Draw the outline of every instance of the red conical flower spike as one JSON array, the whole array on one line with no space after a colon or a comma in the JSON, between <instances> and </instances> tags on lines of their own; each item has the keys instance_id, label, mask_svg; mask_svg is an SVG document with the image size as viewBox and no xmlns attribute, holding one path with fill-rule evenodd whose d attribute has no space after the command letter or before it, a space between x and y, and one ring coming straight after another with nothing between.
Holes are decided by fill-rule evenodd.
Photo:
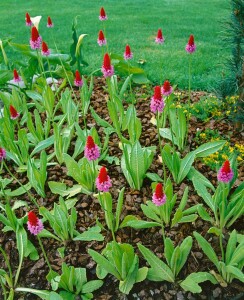
<instances>
[{"instance_id":1,"label":"red conical flower spike","mask_svg":"<svg viewBox=\"0 0 244 300\"><path fill-rule=\"evenodd\" d=\"M100 19L102 21L107 20L107 16L103 7L101 7L100 12L99 20Z\"/></svg>"},{"instance_id":2,"label":"red conical flower spike","mask_svg":"<svg viewBox=\"0 0 244 300\"><path fill-rule=\"evenodd\" d=\"M49 15L48 18L47 23L47 27L49 27L49 28L53 27L53 24L51 19Z\"/></svg>"},{"instance_id":3,"label":"red conical flower spike","mask_svg":"<svg viewBox=\"0 0 244 300\"><path fill-rule=\"evenodd\" d=\"M100 151L98 146L95 144L93 139L92 136L88 136L87 139L84 154L86 158L90 161L98 159L100 155Z\"/></svg>"},{"instance_id":4,"label":"red conical flower spike","mask_svg":"<svg viewBox=\"0 0 244 300\"><path fill-rule=\"evenodd\" d=\"M99 182L102 183L106 181L107 181L108 177L107 172L105 167L102 167L100 170L98 178L99 178Z\"/></svg>"},{"instance_id":5,"label":"red conical flower spike","mask_svg":"<svg viewBox=\"0 0 244 300\"><path fill-rule=\"evenodd\" d=\"M159 183L156 185L155 194L157 198L161 198L163 195L163 187L161 183Z\"/></svg>"},{"instance_id":6,"label":"red conical flower spike","mask_svg":"<svg viewBox=\"0 0 244 300\"><path fill-rule=\"evenodd\" d=\"M80 87L82 87L83 83L82 79L81 78L80 74L78 70L76 70L75 74L75 78L74 82L75 86Z\"/></svg>"},{"instance_id":7,"label":"red conical flower spike","mask_svg":"<svg viewBox=\"0 0 244 300\"><path fill-rule=\"evenodd\" d=\"M106 70L109 70L111 67L110 57L108 53L107 52L104 56L104 60L103 65Z\"/></svg>"},{"instance_id":8,"label":"red conical flower spike","mask_svg":"<svg viewBox=\"0 0 244 300\"><path fill-rule=\"evenodd\" d=\"M160 206L164 204L165 204L166 200L166 196L163 192L163 187L161 183L159 183L156 185L155 192L154 191L152 199L153 203L157 206Z\"/></svg>"},{"instance_id":9,"label":"red conical flower spike","mask_svg":"<svg viewBox=\"0 0 244 300\"><path fill-rule=\"evenodd\" d=\"M164 105L164 101L162 97L161 91L161 87L160 86L156 86L154 89L154 95L151 99L150 108L153 113L161 113L163 111Z\"/></svg>"},{"instance_id":10,"label":"red conical flower spike","mask_svg":"<svg viewBox=\"0 0 244 300\"><path fill-rule=\"evenodd\" d=\"M188 43L191 47L192 46L194 45L194 37L195 36L191 35L190 36Z\"/></svg>"},{"instance_id":11,"label":"red conical flower spike","mask_svg":"<svg viewBox=\"0 0 244 300\"><path fill-rule=\"evenodd\" d=\"M33 211L30 211L28 214L28 220L27 225L28 229L32 234L36 235L42 231L44 227L42 221L39 219L37 217Z\"/></svg>"},{"instance_id":12,"label":"red conical flower spike","mask_svg":"<svg viewBox=\"0 0 244 300\"><path fill-rule=\"evenodd\" d=\"M99 174L96 180L96 186L98 190L104 192L108 192L110 187L112 186L112 183L110 177L108 175L105 167L102 167L100 170Z\"/></svg>"},{"instance_id":13,"label":"red conical flower spike","mask_svg":"<svg viewBox=\"0 0 244 300\"><path fill-rule=\"evenodd\" d=\"M102 30L100 30L99 33L99 38L100 40L104 40L104 34Z\"/></svg>"},{"instance_id":14,"label":"red conical flower spike","mask_svg":"<svg viewBox=\"0 0 244 300\"><path fill-rule=\"evenodd\" d=\"M38 219L36 215L33 211L30 211L28 214L28 223L29 221L30 225L35 226L37 226L38 222Z\"/></svg>"},{"instance_id":15,"label":"red conical flower spike","mask_svg":"<svg viewBox=\"0 0 244 300\"><path fill-rule=\"evenodd\" d=\"M21 81L21 79L16 69L13 70L14 82L17 83Z\"/></svg>"},{"instance_id":16,"label":"red conical flower spike","mask_svg":"<svg viewBox=\"0 0 244 300\"><path fill-rule=\"evenodd\" d=\"M192 35L190 35L188 42L185 48L186 51L191 54L192 53L196 50L196 46L194 42L194 36Z\"/></svg>"},{"instance_id":17,"label":"red conical flower spike","mask_svg":"<svg viewBox=\"0 0 244 300\"><path fill-rule=\"evenodd\" d=\"M164 42L164 38L162 32L162 30L160 29L158 29L157 36L155 40L156 43L159 44L163 44Z\"/></svg>"},{"instance_id":18,"label":"red conical flower spike","mask_svg":"<svg viewBox=\"0 0 244 300\"><path fill-rule=\"evenodd\" d=\"M88 136L87 138L86 145L88 149L94 148L95 146L94 140L93 140L92 136Z\"/></svg>"},{"instance_id":19,"label":"red conical flower spike","mask_svg":"<svg viewBox=\"0 0 244 300\"><path fill-rule=\"evenodd\" d=\"M10 118L13 120L18 118L19 116L19 114L15 108L14 108L11 104L9 108L10 114Z\"/></svg>"},{"instance_id":20,"label":"red conical flower spike","mask_svg":"<svg viewBox=\"0 0 244 300\"><path fill-rule=\"evenodd\" d=\"M234 175L234 173L230 166L230 164L229 160L226 160L223 165L220 169L217 175L218 181L225 182L223 183L228 183L233 179Z\"/></svg>"},{"instance_id":21,"label":"red conical flower spike","mask_svg":"<svg viewBox=\"0 0 244 300\"><path fill-rule=\"evenodd\" d=\"M161 90L160 86L156 86L154 89L154 97L155 101L156 99L161 101L162 97Z\"/></svg>"},{"instance_id":22,"label":"red conical flower spike","mask_svg":"<svg viewBox=\"0 0 244 300\"><path fill-rule=\"evenodd\" d=\"M42 44L42 55L47 56L51 55L50 54L50 51L46 43L43 41Z\"/></svg>"},{"instance_id":23,"label":"red conical flower spike","mask_svg":"<svg viewBox=\"0 0 244 300\"><path fill-rule=\"evenodd\" d=\"M133 57L133 53L132 53L129 45L126 45L125 51L124 54L124 59L127 60L134 58Z\"/></svg>"},{"instance_id":24,"label":"red conical flower spike","mask_svg":"<svg viewBox=\"0 0 244 300\"><path fill-rule=\"evenodd\" d=\"M31 32L31 34L30 45L33 50L36 49L40 49L42 40L36 27L34 26L33 25Z\"/></svg>"},{"instance_id":25,"label":"red conical flower spike","mask_svg":"<svg viewBox=\"0 0 244 300\"><path fill-rule=\"evenodd\" d=\"M162 95L167 96L171 94L173 90L173 88L171 86L169 81L167 80L166 80L163 85L162 90L161 88Z\"/></svg>"},{"instance_id":26,"label":"red conical flower spike","mask_svg":"<svg viewBox=\"0 0 244 300\"><path fill-rule=\"evenodd\" d=\"M32 26L32 21L31 21L29 13L27 11L25 19L26 23L26 26Z\"/></svg>"},{"instance_id":27,"label":"red conical flower spike","mask_svg":"<svg viewBox=\"0 0 244 300\"><path fill-rule=\"evenodd\" d=\"M222 172L229 173L231 169L230 167L230 163L229 160L226 160L224 163L222 168Z\"/></svg>"},{"instance_id":28,"label":"red conical flower spike","mask_svg":"<svg viewBox=\"0 0 244 300\"><path fill-rule=\"evenodd\" d=\"M106 40L104 34L102 30L100 30L98 35L98 39L97 42L99 46L107 45L106 44Z\"/></svg>"},{"instance_id":29,"label":"red conical flower spike","mask_svg":"<svg viewBox=\"0 0 244 300\"><path fill-rule=\"evenodd\" d=\"M103 65L101 69L103 73L105 78L108 77L112 76L114 73L114 68L111 64L109 55L107 52L104 56Z\"/></svg>"}]
</instances>

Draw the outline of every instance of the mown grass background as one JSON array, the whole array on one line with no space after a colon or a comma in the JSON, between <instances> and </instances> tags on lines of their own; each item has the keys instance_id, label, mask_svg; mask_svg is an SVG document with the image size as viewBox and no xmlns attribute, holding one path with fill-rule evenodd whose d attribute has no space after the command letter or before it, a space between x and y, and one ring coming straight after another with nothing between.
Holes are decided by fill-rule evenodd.
<instances>
[{"instance_id":1,"label":"mown grass background","mask_svg":"<svg viewBox=\"0 0 244 300\"><path fill-rule=\"evenodd\" d=\"M72 34L71 29L73 18L78 15L78 34L87 33L83 46L86 61L90 64L85 70L86 74L101 67L102 61L101 49L97 44L97 33L104 25L98 18L100 7L104 7L109 19L106 23L106 37L108 41L109 51L122 55L126 44L130 45L134 55L133 63L137 65L138 59L147 61L143 67L153 82L168 79L183 89L188 87L188 55L184 49L190 34L194 34L197 50L192 56L192 71L193 75L192 86L194 90L209 90L216 85L216 80L222 76L223 70L223 64L230 53L230 49L226 48L221 40L222 22L230 15L230 5L228 0L120 0L106 0L102 1L94 0L90 1L84 0L21 0L0 0L0 39L12 37L14 42L29 44L30 31L25 25L25 13L29 12L31 16L41 15L43 17L39 28L42 38L48 43L50 48L54 47L51 31L59 49L65 53L69 53L69 48L72 41ZM165 39L164 46L156 45L154 41L158 28L162 28ZM48 15L52 18L55 27L51 29L45 28ZM11 60L15 60L16 54L11 53L6 49L10 56Z\"/></svg>"}]
</instances>

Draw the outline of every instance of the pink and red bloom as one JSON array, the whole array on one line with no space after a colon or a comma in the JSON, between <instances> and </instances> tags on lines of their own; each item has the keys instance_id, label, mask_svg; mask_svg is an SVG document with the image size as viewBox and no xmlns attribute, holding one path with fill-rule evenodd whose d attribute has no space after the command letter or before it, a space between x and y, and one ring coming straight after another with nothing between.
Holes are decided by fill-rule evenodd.
<instances>
[{"instance_id":1,"label":"pink and red bloom","mask_svg":"<svg viewBox=\"0 0 244 300\"><path fill-rule=\"evenodd\" d=\"M36 214L32 211L31 210L28 214L28 220L27 225L28 229L32 234L36 235L41 232L44 228L43 224L41 220L37 218Z\"/></svg>"},{"instance_id":2,"label":"pink and red bloom","mask_svg":"<svg viewBox=\"0 0 244 300\"><path fill-rule=\"evenodd\" d=\"M99 20L103 21L108 19L105 11L103 7L101 7L100 12Z\"/></svg>"},{"instance_id":3,"label":"pink and red bloom","mask_svg":"<svg viewBox=\"0 0 244 300\"><path fill-rule=\"evenodd\" d=\"M41 36L40 36L38 31L36 27L34 25L31 30L31 34L30 45L33 50L38 49L40 49L42 40Z\"/></svg>"},{"instance_id":4,"label":"pink and red bloom","mask_svg":"<svg viewBox=\"0 0 244 300\"><path fill-rule=\"evenodd\" d=\"M78 70L76 70L75 75L74 85L78 87L82 87L83 83L82 79L81 78L80 74Z\"/></svg>"},{"instance_id":5,"label":"pink and red bloom","mask_svg":"<svg viewBox=\"0 0 244 300\"><path fill-rule=\"evenodd\" d=\"M155 39L155 42L158 44L163 44L164 42L164 38L162 32L162 30L160 29L158 29L157 35Z\"/></svg>"},{"instance_id":6,"label":"pink and red bloom","mask_svg":"<svg viewBox=\"0 0 244 300\"><path fill-rule=\"evenodd\" d=\"M161 183L159 183L156 185L155 192L154 192L152 197L152 201L156 206L160 206L164 204L165 204L166 200L166 196L163 191L163 187Z\"/></svg>"},{"instance_id":7,"label":"pink and red bloom","mask_svg":"<svg viewBox=\"0 0 244 300\"><path fill-rule=\"evenodd\" d=\"M6 158L6 150L5 149L0 147L0 161L1 161Z\"/></svg>"},{"instance_id":8,"label":"pink and red bloom","mask_svg":"<svg viewBox=\"0 0 244 300\"><path fill-rule=\"evenodd\" d=\"M219 182L220 181L226 183L228 183L233 179L234 173L230 166L230 164L229 160L226 160L223 164L219 171L217 177Z\"/></svg>"},{"instance_id":9,"label":"pink and red bloom","mask_svg":"<svg viewBox=\"0 0 244 300\"><path fill-rule=\"evenodd\" d=\"M47 44L43 41L42 44L42 55L45 56L49 56L50 55L50 51Z\"/></svg>"},{"instance_id":10,"label":"pink and red bloom","mask_svg":"<svg viewBox=\"0 0 244 300\"><path fill-rule=\"evenodd\" d=\"M150 108L153 113L162 112L164 107L164 101L161 92L161 88L160 86L156 86L154 89L154 95L151 99L151 101Z\"/></svg>"},{"instance_id":11,"label":"pink and red bloom","mask_svg":"<svg viewBox=\"0 0 244 300\"><path fill-rule=\"evenodd\" d=\"M98 146L95 144L93 139L92 136L88 136L87 139L85 148L84 153L85 157L90 161L98 159L100 155L100 151Z\"/></svg>"},{"instance_id":12,"label":"pink and red bloom","mask_svg":"<svg viewBox=\"0 0 244 300\"><path fill-rule=\"evenodd\" d=\"M100 170L99 174L96 180L96 186L98 190L104 192L108 192L110 187L112 186L112 183L110 177L108 175L105 167L102 167Z\"/></svg>"},{"instance_id":13,"label":"pink and red bloom","mask_svg":"<svg viewBox=\"0 0 244 300\"><path fill-rule=\"evenodd\" d=\"M101 69L102 72L105 78L107 77L111 77L114 73L114 68L111 64L110 57L108 53L107 52L104 56L103 65Z\"/></svg>"},{"instance_id":14,"label":"pink and red bloom","mask_svg":"<svg viewBox=\"0 0 244 300\"><path fill-rule=\"evenodd\" d=\"M47 23L47 27L50 28L54 26L50 17L51 16L48 16Z\"/></svg>"},{"instance_id":15,"label":"pink and red bloom","mask_svg":"<svg viewBox=\"0 0 244 300\"><path fill-rule=\"evenodd\" d=\"M26 26L32 26L32 21L31 21L29 13L27 11L25 19L26 23Z\"/></svg>"},{"instance_id":16,"label":"pink and red bloom","mask_svg":"<svg viewBox=\"0 0 244 300\"><path fill-rule=\"evenodd\" d=\"M163 96L169 96L173 91L173 90L172 86L171 86L169 81L166 80L163 85L161 89L161 92Z\"/></svg>"},{"instance_id":17,"label":"pink and red bloom","mask_svg":"<svg viewBox=\"0 0 244 300\"><path fill-rule=\"evenodd\" d=\"M18 73L16 69L14 69L13 72L13 76L14 76L13 80L15 83L19 83L21 80L21 78Z\"/></svg>"},{"instance_id":18,"label":"pink and red bloom","mask_svg":"<svg viewBox=\"0 0 244 300\"><path fill-rule=\"evenodd\" d=\"M191 53L195 52L196 48L196 46L194 42L194 36L192 35L190 35L188 42L185 48L186 51L191 54Z\"/></svg>"},{"instance_id":19,"label":"pink and red bloom","mask_svg":"<svg viewBox=\"0 0 244 300\"><path fill-rule=\"evenodd\" d=\"M124 54L124 58L125 60L129 60L133 58L133 53L132 53L129 45L126 45Z\"/></svg>"},{"instance_id":20,"label":"pink and red bloom","mask_svg":"<svg viewBox=\"0 0 244 300\"><path fill-rule=\"evenodd\" d=\"M106 39L102 30L100 30L98 36L97 42L99 46L102 46L107 44Z\"/></svg>"},{"instance_id":21,"label":"pink and red bloom","mask_svg":"<svg viewBox=\"0 0 244 300\"><path fill-rule=\"evenodd\" d=\"M9 109L10 113L10 118L13 120L17 119L19 116L20 115L14 107L15 106L10 105Z\"/></svg>"}]
</instances>

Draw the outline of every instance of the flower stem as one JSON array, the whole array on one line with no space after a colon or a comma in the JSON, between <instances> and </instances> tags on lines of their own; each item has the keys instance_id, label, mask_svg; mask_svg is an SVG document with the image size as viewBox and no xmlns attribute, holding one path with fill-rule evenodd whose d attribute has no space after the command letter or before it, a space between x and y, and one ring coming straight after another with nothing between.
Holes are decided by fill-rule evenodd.
<instances>
[{"instance_id":1,"label":"flower stem","mask_svg":"<svg viewBox=\"0 0 244 300\"><path fill-rule=\"evenodd\" d=\"M53 271L49 261L46 254L45 250L43 246L43 244L39 236L37 234L37 236L39 243L40 246L43 253L45 259L51 273Z\"/></svg>"},{"instance_id":2,"label":"flower stem","mask_svg":"<svg viewBox=\"0 0 244 300\"><path fill-rule=\"evenodd\" d=\"M189 55L189 62L188 75L189 79L188 84L188 94L187 111L187 123L186 130L185 145L186 147L187 140L189 129L190 113L190 108L191 92L191 55Z\"/></svg>"},{"instance_id":3,"label":"flower stem","mask_svg":"<svg viewBox=\"0 0 244 300\"><path fill-rule=\"evenodd\" d=\"M163 153L162 147L162 143L160 134L159 121L159 113L158 111L156 116L157 124L157 128L159 143L160 153L162 161L163 170L164 176L164 186L166 182L166 171L164 162L162 153Z\"/></svg>"},{"instance_id":4,"label":"flower stem","mask_svg":"<svg viewBox=\"0 0 244 300\"><path fill-rule=\"evenodd\" d=\"M224 252L223 245L223 236L222 229L219 237L220 248L221 250L222 259L223 263L225 260Z\"/></svg>"}]
</instances>

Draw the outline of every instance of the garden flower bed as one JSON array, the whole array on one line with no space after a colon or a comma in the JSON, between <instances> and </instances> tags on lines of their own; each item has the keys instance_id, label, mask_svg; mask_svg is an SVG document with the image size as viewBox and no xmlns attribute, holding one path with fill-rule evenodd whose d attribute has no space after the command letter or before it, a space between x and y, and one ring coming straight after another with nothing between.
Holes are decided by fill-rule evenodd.
<instances>
[{"instance_id":1,"label":"garden flower bed","mask_svg":"<svg viewBox=\"0 0 244 300\"><path fill-rule=\"evenodd\" d=\"M0 177L0 267L1 299L122 299L240 299L244 296L243 251L244 147L242 131L230 122L229 116L235 114L238 96L226 97L226 102L222 102L210 93L191 91L191 73L189 68L189 91L182 91L171 85L169 81L153 86L149 83L139 85L135 83L145 77L143 70L134 68L130 62L134 55L130 46L126 45L123 57L103 51L102 76L80 76L82 35L78 40L74 26L75 51L70 54L79 68L73 74L67 66L65 55L52 54L27 13L26 25L31 27L30 49L23 48L36 62L40 72L35 82L25 80L26 72L21 76L15 68L12 80L7 82L0 94L3 105L1 112L0 149L1 172ZM57 55L64 77L56 80L49 63L54 64ZM196 49L194 38L191 34L185 49L189 58L189 65ZM154 40L160 47L165 41L160 28ZM106 48L104 33L100 31L98 37L99 46ZM99 20L106 23L107 17L105 10L101 8ZM47 28L53 27L52 19L48 17ZM116 76L117 72L127 76Z\"/></svg>"}]
</instances>

